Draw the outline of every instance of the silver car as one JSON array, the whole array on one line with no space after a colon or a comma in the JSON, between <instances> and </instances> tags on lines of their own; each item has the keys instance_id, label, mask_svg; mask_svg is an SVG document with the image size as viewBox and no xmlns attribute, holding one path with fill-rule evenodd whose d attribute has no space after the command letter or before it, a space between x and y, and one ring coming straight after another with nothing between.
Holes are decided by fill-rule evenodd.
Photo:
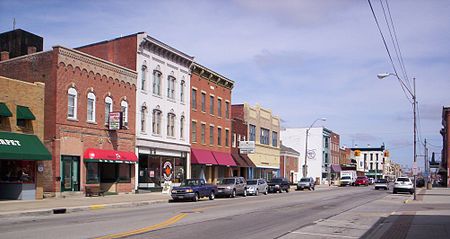
<instances>
[{"instance_id":1,"label":"silver car","mask_svg":"<svg viewBox=\"0 0 450 239\"><path fill-rule=\"evenodd\" d=\"M304 177L302 178L301 178L297 185L297 190L309 189L310 190L315 190L315 180L311 177Z\"/></svg>"},{"instance_id":2,"label":"silver car","mask_svg":"<svg viewBox=\"0 0 450 239\"><path fill-rule=\"evenodd\" d=\"M237 196L235 195L241 195L245 197L247 196L247 185L245 179L242 177L229 177L231 178L227 178L219 179L219 180L217 184L218 190L216 196L222 196L231 197L233 198Z\"/></svg>"},{"instance_id":3,"label":"silver car","mask_svg":"<svg viewBox=\"0 0 450 239\"><path fill-rule=\"evenodd\" d=\"M247 194L249 195L253 195L258 196L259 193L264 193L266 196L268 193L268 187L267 182L263 179L250 179L252 180L247 180Z\"/></svg>"}]
</instances>

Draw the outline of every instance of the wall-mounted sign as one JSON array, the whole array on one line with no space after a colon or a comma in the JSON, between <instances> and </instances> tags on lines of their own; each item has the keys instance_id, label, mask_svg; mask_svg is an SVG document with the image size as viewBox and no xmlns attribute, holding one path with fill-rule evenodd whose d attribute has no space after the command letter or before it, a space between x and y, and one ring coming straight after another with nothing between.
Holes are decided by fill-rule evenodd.
<instances>
[{"instance_id":1,"label":"wall-mounted sign","mask_svg":"<svg viewBox=\"0 0 450 239\"><path fill-rule=\"evenodd\" d=\"M122 128L122 124L123 116L122 117L123 112L110 112L109 115L109 130L119 130Z\"/></svg>"},{"instance_id":2,"label":"wall-mounted sign","mask_svg":"<svg viewBox=\"0 0 450 239\"><path fill-rule=\"evenodd\" d=\"M243 154L250 154L255 153L255 141L239 141L239 145L240 153Z\"/></svg>"},{"instance_id":3,"label":"wall-mounted sign","mask_svg":"<svg viewBox=\"0 0 450 239\"><path fill-rule=\"evenodd\" d=\"M307 155L308 159L315 159L316 154L314 149L311 149L310 151L309 149Z\"/></svg>"},{"instance_id":4,"label":"wall-mounted sign","mask_svg":"<svg viewBox=\"0 0 450 239\"><path fill-rule=\"evenodd\" d=\"M165 180L166 181L171 181L172 179L173 169L172 162L170 161L166 161L163 166L163 177Z\"/></svg>"}]
</instances>

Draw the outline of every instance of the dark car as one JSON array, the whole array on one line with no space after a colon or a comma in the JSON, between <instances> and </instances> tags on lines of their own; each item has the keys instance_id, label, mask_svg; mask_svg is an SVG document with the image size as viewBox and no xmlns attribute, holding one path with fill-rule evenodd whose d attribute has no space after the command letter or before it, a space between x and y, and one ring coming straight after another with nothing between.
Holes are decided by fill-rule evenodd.
<instances>
[{"instance_id":1,"label":"dark car","mask_svg":"<svg viewBox=\"0 0 450 239\"><path fill-rule=\"evenodd\" d=\"M417 178L416 181L416 187L424 187L425 185L425 179L423 178Z\"/></svg>"},{"instance_id":2,"label":"dark car","mask_svg":"<svg viewBox=\"0 0 450 239\"><path fill-rule=\"evenodd\" d=\"M289 192L290 186L289 182L287 179L283 178L271 178L273 179L269 182L268 183L269 188L269 192L277 192L281 193L283 191Z\"/></svg>"},{"instance_id":3,"label":"dark car","mask_svg":"<svg viewBox=\"0 0 450 239\"><path fill-rule=\"evenodd\" d=\"M369 184L369 180L367 176L358 176L355 182L355 186L359 186L361 185L368 186Z\"/></svg>"},{"instance_id":4,"label":"dark car","mask_svg":"<svg viewBox=\"0 0 450 239\"><path fill-rule=\"evenodd\" d=\"M209 197L210 200L214 200L215 196L217 192L217 186L208 184L205 183L204 179L185 179L179 187L174 187L171 191L171 197L175 200L190 200L197 201L203 197Z\"/></svg>"}]
</instances>

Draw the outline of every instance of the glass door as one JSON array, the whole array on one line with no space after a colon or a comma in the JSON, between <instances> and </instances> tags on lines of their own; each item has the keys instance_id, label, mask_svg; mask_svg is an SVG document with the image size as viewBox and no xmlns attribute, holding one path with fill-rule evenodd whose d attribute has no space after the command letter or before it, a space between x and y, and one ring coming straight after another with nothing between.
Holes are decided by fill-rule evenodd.
<instances>
[{"instance_id":1,"label":"glass door","mask_svg":"<svg viewBox=\"0 0 450 239\"><path fill-rule=\"evenodd\" d=\"M79 157L71 156L62 156L61 161L61 191L79 191L79 184L80 186L79 177L79 167L80 161Z\"/></svg>"}]
</instances>

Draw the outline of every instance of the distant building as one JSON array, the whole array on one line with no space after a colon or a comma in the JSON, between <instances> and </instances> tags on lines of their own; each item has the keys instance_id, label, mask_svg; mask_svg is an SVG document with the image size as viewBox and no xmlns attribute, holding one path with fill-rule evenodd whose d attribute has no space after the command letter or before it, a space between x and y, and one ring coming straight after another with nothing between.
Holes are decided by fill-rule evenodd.
<instances>
[{"instance_id":1,"label":"distant building","mask_svg":"<svg viewBox=\"0 0 450 239\"><path fill-rule=\"evenodd\" d=\"M0 61L2 61L21 56L34 53L43 51L43 38L39 36L21 29L16 29L8 32L0 33L0 48L1 56Z\"/></svg>"},{"instance_id":2,"label":"distant building","mask_svg":"<svg viewBox=\"0 0 450 239\"><path fill-rule=\"evenodd\" d=\"M385 162L388 157L385 157L385 146L383 145L379 147L359 147L351 148L355 160L357 164L357 172L359 176L365 175L371 178L385 178L385 170L384 166Z\"/></svg>"},{"instance_id":3,"label":"distant building","mask_svg":"<svg viewBox=\"0 0 450 239\"><path fill-rule=\"evenodd\" d=\"M442 127L443 127L440 132L442 136L443 142L443 147L441 155L441 163L438 172L439 176L440 175L445 186L450 187L450 166L449 162L450 158L449 150L450 140L450 128L449 130L450 122L450 107L443 107L442 112Z\"/></svg>"},{"instance_id":4,"label":"distant building","mask_svg":"<svg viewBox=\"0 0 450 239\"><path fill-rule=\"evenodd\" d=\"M232 156L235 161L238 167L234 169L233 175L237 176L241 176L247 179L249 178L250 172L254 169L255 165L248 156L245 152L241 152L239 148L240 141L247 141L248 126L244 120L241 116L232 115Z\"/></svg>"},{"instance_id":5,"label":"distant building","mask_svg":"<svg viewBox=\"0 0 450 239\"><path fill-rule=\"evenodd\" d=\"M289 180L291 184L297 183L300 179L301 175L298 174L299 165L301 161L299 157L300 157L300 153L293 149L282 144L281 143L280 158L280 176L285 178Z\"/></svg>"},{"instance_id":6,"label":"distant building","mask_svg":"<svg viewBox=\"0 0 450 239\"><path fill-rule=\"evenodd\" d=\"M351 161L351 149L346 147L341 147L340 149L339 164L342 165L347 165L355 163ZM356 164L355 165L356 167Z\"/></svg>"}]
</instances>

